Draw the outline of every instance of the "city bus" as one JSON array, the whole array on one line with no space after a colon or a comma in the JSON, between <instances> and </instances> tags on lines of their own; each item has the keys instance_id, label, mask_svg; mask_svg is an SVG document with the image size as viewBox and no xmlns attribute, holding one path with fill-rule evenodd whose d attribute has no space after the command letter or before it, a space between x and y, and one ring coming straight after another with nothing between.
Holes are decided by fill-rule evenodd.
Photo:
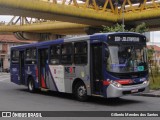
<instances>
[{"instance_id":1,"label":"city bus","mask_svg":"<svg viewBox=\"0 0 160 120\"><path fill-rule=\"evenodd\" d=\"M11 75L11 82L15 83L19 85L23 85L27 86L30 92L34 92L39 89L43 90L47 90L74 94L78 100L82 101L86 100L90 96L96 96L108 98L118 98L124 95L132 94L142 92L147 92L149 84L147 54L146 41L146 37L142 35L137 33L127 32L116 32L114 33L99 33L91 35L82 36L78 37L66 38L35 43L11 47L10 73Z\"/></svg>"}]
</instances>

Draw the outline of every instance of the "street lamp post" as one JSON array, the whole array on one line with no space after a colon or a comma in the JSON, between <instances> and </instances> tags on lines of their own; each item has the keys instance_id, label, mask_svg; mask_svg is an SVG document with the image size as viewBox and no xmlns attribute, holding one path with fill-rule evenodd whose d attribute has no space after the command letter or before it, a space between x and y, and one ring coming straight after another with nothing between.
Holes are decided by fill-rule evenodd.
<instances>
[{"instance_id":1,"label":"street lamp post","mask_svg":"<svg viewBox=\"0 0 160 120\"><path fill-rule=\"evenodd\" d=\"M125 5L122 4L122 29L124 33L124 26L125 28L124 23L125 25L124 20L124 9Z\"/></svg>"},{"instance_id":2,"label":"street lamp post","mask_svg":"<svg viewBox=\"0 0 160 120\"><path fill-rule=\"evenodd\" d=\"M119 1L120 0L116 0L114 4L116 9L117 6L117 9L119 5L121 6L122 14L122 31L124 32L125 31L124 26L125 28L124 18L124 14L125 4L121 3L123 4L119 4Z\"/></svg>"}]
</instances>

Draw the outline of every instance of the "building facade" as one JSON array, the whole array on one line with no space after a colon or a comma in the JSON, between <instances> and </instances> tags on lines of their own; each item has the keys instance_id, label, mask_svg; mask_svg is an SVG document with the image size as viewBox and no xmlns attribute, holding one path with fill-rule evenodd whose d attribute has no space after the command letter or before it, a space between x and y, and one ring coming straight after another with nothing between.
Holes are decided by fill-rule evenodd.
<instances>
[{"instance_id":1,"label":"building facade","mask_svg":"<svg viewBox=\"0 0 160 120\"><path fill-rule=\"evenodd\" d=\"M32 43L35 41L32 41L28 40L30 41L19 40L13 35L12 34L8 35L7 35L4 34L0 35L0 71L4 71L10 67L10 48L13 46L24 44Z\"/></svg>"}]
</instances>

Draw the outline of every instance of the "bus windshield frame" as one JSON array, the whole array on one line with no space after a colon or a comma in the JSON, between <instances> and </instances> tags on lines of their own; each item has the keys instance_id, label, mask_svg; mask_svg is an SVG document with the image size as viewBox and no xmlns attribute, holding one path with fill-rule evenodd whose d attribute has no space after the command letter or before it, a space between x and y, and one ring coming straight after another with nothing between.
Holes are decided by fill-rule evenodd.
<instances>
[{"instance_id":1,"label":"bus windshield frame","mask_svg":"<svg viewBox=\"0 0 160 120\"><path fill-rule=\"evenodd\" d=\"M146 71L148 70L147 61L147 49L145 45L124 45L118 46L114 45L112 46L108 46L109 54L109 56L107 62L107 71L112 72L118 73L122 73L139 72Z\"/></svg>"},{"instance_id":2,"label":"bus windshield frame","mask_svg":"<svg viewBox=\"0 0 160 120\"><path fill-rule=\"evenodd\" d=\"M147 56L146 39L144 36L140 35L133 36L131 35L127 35L115 34L117 35L108 36L107 43L106 41L107 46L105 49L105 55L108 54L106 58L105 59L106 65L106 69L108 72L117 73L130 73L143 72L148 70L148 65L147 60L148 62Z\"/></svg>"}]
</instances>

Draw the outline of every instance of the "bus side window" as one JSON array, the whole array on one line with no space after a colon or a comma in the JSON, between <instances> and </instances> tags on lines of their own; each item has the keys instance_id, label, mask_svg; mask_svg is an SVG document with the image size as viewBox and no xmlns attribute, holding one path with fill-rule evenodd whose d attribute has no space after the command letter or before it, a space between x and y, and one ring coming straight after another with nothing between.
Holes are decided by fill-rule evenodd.
<instances>
[{"instance_id":1,"label":"bus side window","mask_svg":"<svg viewBox=\"0 0 160 120\"><path fill-rule=\"evenodd\" d=\"M74 63L77 64L87 64L87 53L88 49L87 46L87 42L78 42L74 44Z\"/></svg>"},{"instance_id":2,"label":"bus side window","mask_svg":"<svg viewBox=\"0 0 160 120\"><path fill-rule=\"evenodd\" d=\"M18 64L19 62L19 51L15 50L11 52L12 56L11 54L11 60L12 64Z\"/></svg>"},{"instance_id":3,"label":"bus side window","mask_svg":"<svg viewBox=\"0 0 160 120\"><path fill-rule=\"evenodd\" d=\"M26 52L26 60L29 60L31 56L30 51L30 49L27 49Z\"/></svg>"},{"instance_id":4,"label":"bus side window","mask_svg":"<svg viewBox=\"0 0 160 120\"><path fill-rule=\"evenodd\" d=\"M28 64L36 64L36 48L28 48L30 49L26 49L26 56L25 63Z\"/></svg>"},{"instance_id":5,"label":"bus side window","mask_svg":"<svg viewBox=\"0 0 160 120\"><path fill-rule=\"evenodd\" d=\"M50 63L53 64L60 64L60 60L61 48L60 50L61 46L59 45L53 45L55 46L51 46L50 53Z\"/></svg>"},{"instance_id":6,"label":"bus side window","mask_svg":"<svg viewBox=\"0 0 160 120\"><path fill-rule=\"evenodd\" d=\"M34 59L35 61L36 57L36 49L32 49L32 59Z\"/></svg>"},{"instance_id":7,"label":"bus side window","mask_svg":"<svg viewBox=\"0 0 160 120\"><path fill-rule=\"evenodd\" d=\"M61 61L62 64L72 64L72 55L73 51L72 53L73 50L72 43L66 43L68 44L63 44L61 48L62 48L62 52Z\"/></svg>"}]
</instances>

